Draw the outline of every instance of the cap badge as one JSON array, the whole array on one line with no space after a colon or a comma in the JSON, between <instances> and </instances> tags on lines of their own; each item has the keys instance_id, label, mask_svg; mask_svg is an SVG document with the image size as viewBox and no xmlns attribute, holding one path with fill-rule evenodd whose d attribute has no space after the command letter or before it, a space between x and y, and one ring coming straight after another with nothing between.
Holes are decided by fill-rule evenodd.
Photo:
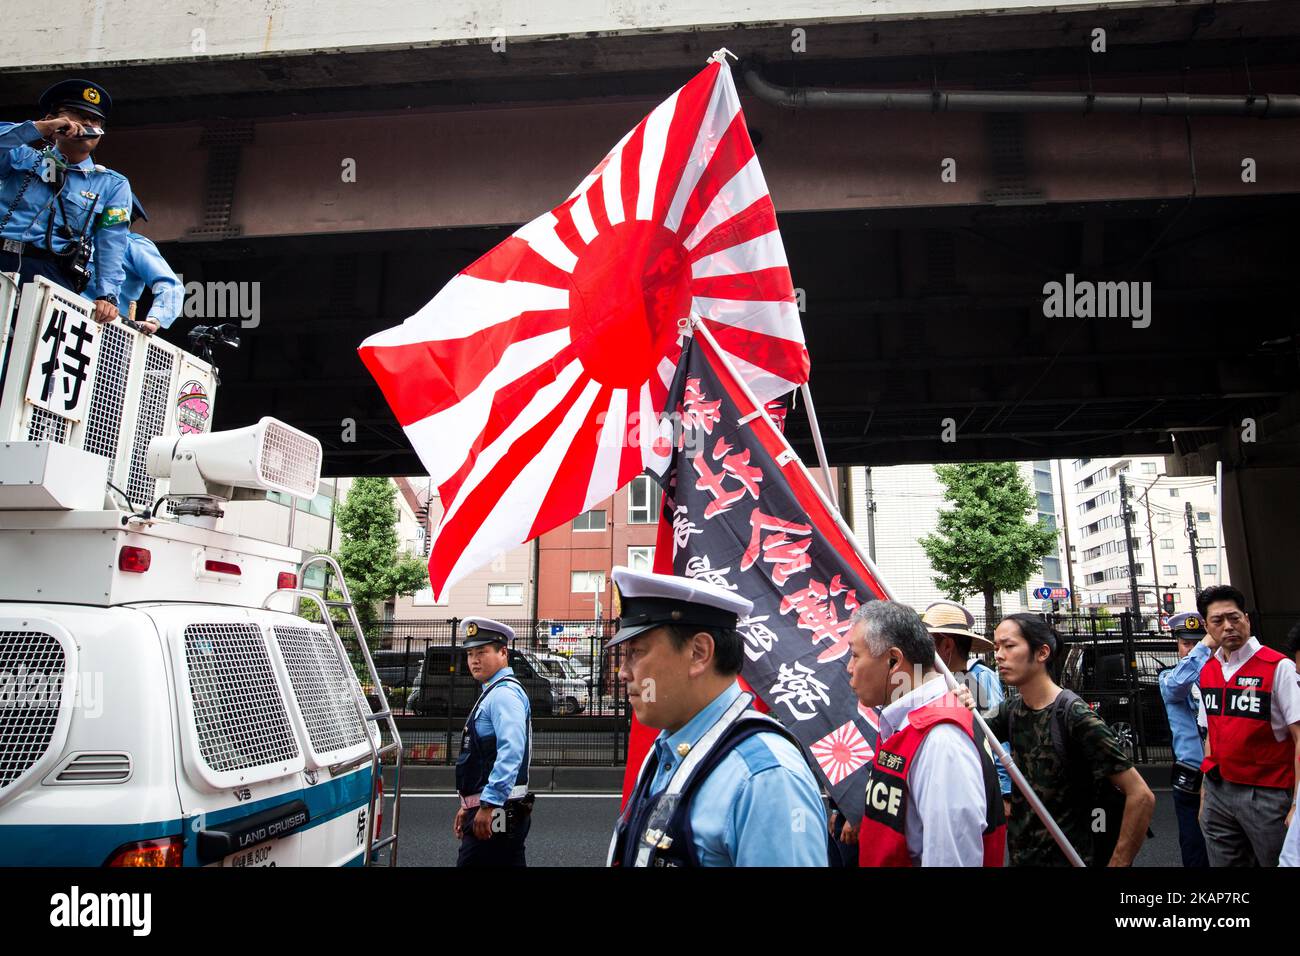
<instances>
[{"instance_id":1,"label":"cap badge","mask_svg":"<svg viewBox=\"0 0 1300 956\"><path fill-rule=\"evenodd\" d=\"M612 606L611 610L614 618L622 618L622 601L620 589L615 583L612 588Z\"/></svg>"},{"instance_id":2,"label":"cap badge","mask_svg":"<svg viewBox=\"0 0 1300 956\"><path fill-rule=\"evenodd\" d=\"M1184 627L1189 630L1195 630L1199 628L1199 622L1197 618L1193 617L1189 617L1184 623Z\"/></svg>"},{"instance_id":3,"label":"cap badge","mask_svg":"<svg viewBox=\"0 0 1300 956\"><path fill-rule=\"evenodd\" d=\"M101 98L99 91L92 87L88 87L83 90L83 99L87 102L94 104L98 104Z\"/></svg>"},{"instance_id":4,"label":"cap badge","mask_svg":"<svg viewBox=\"0 0 1300 956\"><path fill-rule=\"evenodd\" d=\"M466 635L469 637L474 637L478 634L479 628L477 623L471 621L466 626Z\"/></svg>"}]
</instances>

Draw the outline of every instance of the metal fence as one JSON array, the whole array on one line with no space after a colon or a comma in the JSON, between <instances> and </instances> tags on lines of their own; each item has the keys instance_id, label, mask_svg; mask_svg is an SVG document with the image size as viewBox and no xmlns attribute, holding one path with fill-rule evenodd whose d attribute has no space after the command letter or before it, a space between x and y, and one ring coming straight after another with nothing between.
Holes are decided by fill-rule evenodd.
<instances>
[{"instance_id":1,"label":"metal fence","mask_svg":"<svg viewBox=\"0 0 1300 956\"><path fill-rule=\"evenodd\" d=\"M1113 728L1137 764L1167 763L1173 761L1171 733L1159 686L1158 672L1178 662L1177 643L1169 632L1158 630L1158 617L1150 613L1139 618L1127 611L1112 616L1083 614L1037 614L1053 625L1063 642L1056 659L1054 677L1060 685L1074 691Z\"/></svg>"},{"instance_id":2,"label":"metal fence","mask_svg":"<svg viewBox=\"0 0 1300 956\"><path fill-rule=\"evenodd\" d=\"M533 716L533 764L540 766L617 766L625 763L630 711L625 691L617 677L622 648L601 652L616 626L612 620L504 620L516 633L511 663L529 693ZM1176 643L1168 632L1136 628L1133 616L1123 612L1112 617L1062 614L1046 615L1064 640L1055 675L1062 686L1073 689L1115 730L1139 764L1171 762L1171 735L1159 690L1158 673L1177 662ZM398 720L409 762L453 764L459 751L460 733L480 688L466 668L457 619L388 622L374 626L367 634L381 679ZM364 684L370 684L359 661L355 662ZM1156 620L1149 616L1142 622L1150 629Z\"/></svg>"},{"instance_id":3,"label":"metal fence","mask_svg":"<svg viewBox=\"0 0 1300 956\"><path fill-rule=\"evenodd\" d=\"M625 690L617 678L623 648L601 653L616 627L612 620L502 619L517 634L510 651L510 664L529 696L532 713L534 766L616 766L625 763L630 711ZM368 629L367 637L380 679L397 719L409 762L453 764L459 752L461 731L481 688L467 670L459 619L386 621ZM353 662L368 692L373 689L360 659Z\"/></svg>"}]
</instances>

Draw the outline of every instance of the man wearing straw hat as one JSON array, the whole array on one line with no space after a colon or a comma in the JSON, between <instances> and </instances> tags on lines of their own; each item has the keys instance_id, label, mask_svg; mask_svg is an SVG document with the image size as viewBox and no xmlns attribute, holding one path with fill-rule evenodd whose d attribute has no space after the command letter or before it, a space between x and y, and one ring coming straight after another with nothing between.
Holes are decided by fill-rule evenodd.
<instances>
[{"instance_id":1,"label":"man wearing straw hat","mask_svg":"<svg viewBox=\"0 0 1300 956\"><path fill-rule=\"evenodd\" d=\"M984 654L993 652L994 648L992 641L974 631L975 618L965 607L956 602L944 600L931 604L922 615L922 619L934 640L937 654L951 672L958 683L967 685L974 696L979 712L988 720L995 715L1005 695L996 672L981 661L970 662L972 653ZM1005 810L1009 813L1011 786L1010 777L1000 761L994 760Z\"/></svg>"}]
</instances>

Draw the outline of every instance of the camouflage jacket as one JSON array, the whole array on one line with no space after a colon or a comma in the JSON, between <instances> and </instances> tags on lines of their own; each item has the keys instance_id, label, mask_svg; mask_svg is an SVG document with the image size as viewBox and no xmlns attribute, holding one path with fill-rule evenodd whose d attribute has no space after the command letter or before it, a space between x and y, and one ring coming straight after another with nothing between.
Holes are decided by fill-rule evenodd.
<instances>
[{"instance_id":1,"label":"camouflage jacket","mask_svg":"<svg viewBox=\"0 0 1300 956\"><path fill-rule=\"evenodd\" d=\"M997 738L1006 742L1012 723L1015 736L1010 742L1012 758L1078 852L1088 860L1092 841L1091 792L1079 793L1080 786L1071 784L1071 779L1082 780L1082 773L1072 773L1051 743L1051 715L1056 702L1040 710L1031 709L1019 698L1004 700L989 724ZM1134 766L1112 729L1082 701L1075 700L1066 712L1066 725L1075 753L1083 753L1094 781L1122 772ZM1007 827L1011 866L1066 866L1069 862L1017 788L1013 787Z\"/></svg>"}]
</instances>

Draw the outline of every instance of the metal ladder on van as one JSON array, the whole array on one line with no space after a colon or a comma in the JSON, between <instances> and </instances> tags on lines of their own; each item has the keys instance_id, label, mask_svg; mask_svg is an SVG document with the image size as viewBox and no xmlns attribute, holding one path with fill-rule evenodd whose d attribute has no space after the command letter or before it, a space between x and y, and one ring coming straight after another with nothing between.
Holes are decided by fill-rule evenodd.
<instances>
[{"instance_id":1,"label":"metal ladder on van","mask_svg":"<svg viewBox=\"0 0 1300 956\"><path fill-rule=\"evenodd\" d=\"M345 579L336 560L326 553L307 557L298 568L298 587L276 589L264 601L262 607L268 610L271 601L281 594L312 601L318 609L327 633L331 636L345 673L354 678L351 661L329 613L332 608L346 608L354 637L366 664L370 679L380 702L380 709L375 712L363 707L364 695L352 694L358 716L366 730L365 737L371 753L330 766L332 775L343 772L370 761L375 784L371 788L366 830L364 866L370 867L377 851L391 846L386 865L396 867L401 790L401 776L404 752L396 722L348 591ZM374 823L377 790L382 786L382 757L395 752L391 830L388 836L376 840ZM333 601L324 595L303 587L307 570L320 564L335 576L343 600ZM384 721L391 739L388 744L376 745L369 724Z\"/></svg>"}]
</instances>

